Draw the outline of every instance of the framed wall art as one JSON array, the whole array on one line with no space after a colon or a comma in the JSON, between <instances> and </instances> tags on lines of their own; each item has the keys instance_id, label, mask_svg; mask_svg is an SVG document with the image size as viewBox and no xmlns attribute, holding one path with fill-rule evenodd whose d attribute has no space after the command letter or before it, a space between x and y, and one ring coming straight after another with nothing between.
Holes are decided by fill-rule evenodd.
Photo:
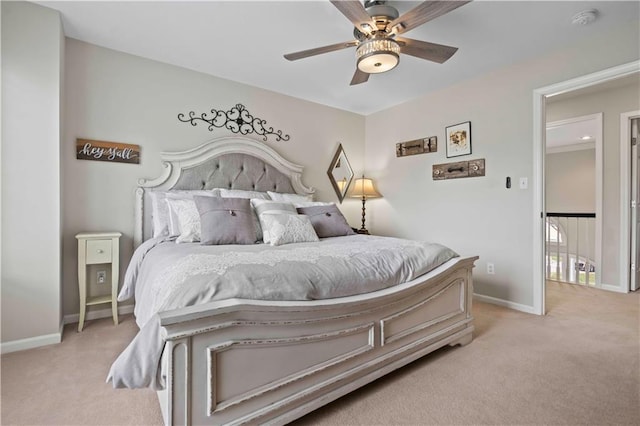
<instances>
[{"instance_id":1,"label":"framed wall art","mask_svg":"<svg viewBox=\"0 0 640 426\"><path fill-rule=\"evenodd\" d=\"M446 127L445 135L446 147L446 158L472 154L471 145L471 125L470 121L461 123Z\"/></svg>"}]
</instances>

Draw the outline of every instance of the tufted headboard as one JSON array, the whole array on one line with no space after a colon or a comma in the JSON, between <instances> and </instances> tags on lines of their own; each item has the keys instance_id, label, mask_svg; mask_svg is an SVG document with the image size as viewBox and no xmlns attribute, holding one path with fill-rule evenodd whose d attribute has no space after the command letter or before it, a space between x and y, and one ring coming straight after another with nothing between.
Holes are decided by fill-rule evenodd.
<instances>
[{"instance_id":1,"label":"tufted headboard","mask_svg":"<svg viewBox=\"0 0 640 426\"><path fill-rule=\"evenodd\" d=\"M276 151L264 144L250 139L234 137L227 137L210 141L194 149L182 152L168 152L160 154L164 170L161 176L153 180L140 179L136 194L136 208L134 238L135 248L151 236L152 230L150 191L185 190L195 190L219 188L248 190L264 192L268 191L309 195L316 191L302 184L301 179L303 167L290 162L279 155Z\"/></svg>"}]
</instances>

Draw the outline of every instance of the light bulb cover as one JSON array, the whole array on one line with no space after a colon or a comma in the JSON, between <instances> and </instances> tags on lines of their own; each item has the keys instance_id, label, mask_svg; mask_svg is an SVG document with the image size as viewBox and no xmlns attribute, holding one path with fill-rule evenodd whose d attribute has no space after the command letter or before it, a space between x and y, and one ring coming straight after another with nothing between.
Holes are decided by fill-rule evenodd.
<instances>
[{"instance_id":1,"label":"light bulb cover","mask_svg":"<svg viewBox=\"0 0 640 426\"><path fill-rule=\"evenodd\" d=\"M400 46L395 40L388 38L381 38L379 39L373 39L362 42L356 49L357 65L360 71L370 74L380 73L388 71L394 68L398 65L399 61Z\"/></svg>"}]
</instances>

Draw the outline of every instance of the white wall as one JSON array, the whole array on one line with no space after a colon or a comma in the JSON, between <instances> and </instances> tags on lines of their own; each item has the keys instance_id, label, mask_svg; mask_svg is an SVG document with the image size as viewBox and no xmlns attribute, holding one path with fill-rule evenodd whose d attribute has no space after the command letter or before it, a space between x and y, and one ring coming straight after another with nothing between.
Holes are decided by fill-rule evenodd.
<instances>
[{"instance_id":1,"label":"white wall","mask_svg":"<svg viewBox=\"0 0 640 426\"><path fill-rule=\"evenodd\" d=\"M473 275L476 293L506 301L512 306L529 310L533 305L533 228L533 197L532 189L520 190L517 184L519 177L532 178L533 156L533 90L548 85L638 59L640 50L640 35L637 22L571 47L528 62L517 64L424 96L393 108L366 117L366 165L369 175L377 179L380 191L386 198L371 201L367 207L370 229L377 233L443 242L463 254L481 256ZM431 177L432 164L477 158L486 158L486 177L433 181ZM444 149L444 131L446 126L471 120L472 155L447 160ZM439 144L437 153L395 158L395 143L437 134ZM495 263L495 275L486 274L486 262ZM511 189L505 189L505 179L509 175L515 184Z\"/></svg>"},{"instance_id":2,"label":"white wall","mask_svg":"<svg viewBox=\"0 0 640 426\"><path fill-rule=\"evenodd\" d=\"M603 112L603 206L602 219L603 223L602 266L601 280L603 284L618 286L620 278L619 260L620 256L619 238L620 234L620 172L619 168L620 160L620 114L640 109L640 81L620 87L588 93L578 96L569 97L560 101L547 102L546 115L548 122Z\"/></svg>"},{"instance_id":3,"label":"white wall","mask_svg":"<svg viewBox=\"0 0 640 426\"><path fill-rule=\"evenodd\" d=\"M61 308L60 290L61 284L61 216L60 156L62 71L64 48L61 22L58 12L26 2L2 2L2 221L1 315L3 351L24 348L30 345L53 343L60 340Z\"/></svg>"},{"instance_id":4,"label":"white wall","mask_svg":"<svg viewBox=\"0 0 640 426\"><path fill-rule=\"evenodd\" d=\"M546 174L546 208L548 212L577 213L595 213L595 148L555 153L548 153L545 160Z\"/></svg>"},{"instance_id":5,"label":"white wall","mask_svg":"<svg viewBox=\"0 0 640 426\"><path fill-rule=\"evenodd\" d=\"M355 172L362 172L364 152L364 117L359 115L312 103L227 80L99 47L72 39L67 39L66 62L66 116L62 155L64 197L63 202L63 270L64 314L78 313L77 267L75 234L82 231L121 231L124 235L121 241L122 276L132 254L134 191L138 178L156 178L161 172L159 152L191 149L213 138L234 134L224 130L209 132L203 124L195 127L177 120L178 113L206 112L213 108L226 110L241 102L255 117L266 119L269 125L291 136L289 141L276 142L271 137L266 143L289 160L305 166L304 183L317 189L316 199L338 202L327 175L327 169L340 142ZM75 158L75 138L84 138L137 144L141 146L141 165L79 160ZM359 224L359 201L346 199L341 207L353 227Z\"/></svg>"}]
</instances>

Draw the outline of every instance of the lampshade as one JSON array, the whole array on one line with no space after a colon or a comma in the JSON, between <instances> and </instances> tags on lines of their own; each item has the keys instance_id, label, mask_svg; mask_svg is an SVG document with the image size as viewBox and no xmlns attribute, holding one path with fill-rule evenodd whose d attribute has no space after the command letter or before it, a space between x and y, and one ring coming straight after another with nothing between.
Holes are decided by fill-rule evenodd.
<instances>
[{"instance_id":1,"label":"lampshade","mask_svg":"<svg viewBox=\"0 0 640 426\"><path fill-rule=\"evenodd\" d=\"M344 177L341 179L336 181L336 183L341 193L344 193L345 188L347 183L347 179L348 178Z\"/></svg>"},{"instance_id":2,"label":"lampshade","mask_svg":"<svg viewBox=\"0 0 640 426\"><path fill-rule=\"evenodd\" d=\"M357 178L351 188L349 195L350 197L359 198L366 198L364 199L383 197L376 189L372 180L373 179L363 177L361 178Z\"/></svg>"},{"instance_id":3,"label":"lampshade","mask_svg":"<svg viewBox=\"0 0 640 426\"><path fill-rule=\"evenodd\" d=\"M360 71L370 74L386 72L397 66L399 59L400 46L395 40L386 38L380 39L372 39L363 42L356 48L357 66Z\"/></svg>"}]
</instances>

